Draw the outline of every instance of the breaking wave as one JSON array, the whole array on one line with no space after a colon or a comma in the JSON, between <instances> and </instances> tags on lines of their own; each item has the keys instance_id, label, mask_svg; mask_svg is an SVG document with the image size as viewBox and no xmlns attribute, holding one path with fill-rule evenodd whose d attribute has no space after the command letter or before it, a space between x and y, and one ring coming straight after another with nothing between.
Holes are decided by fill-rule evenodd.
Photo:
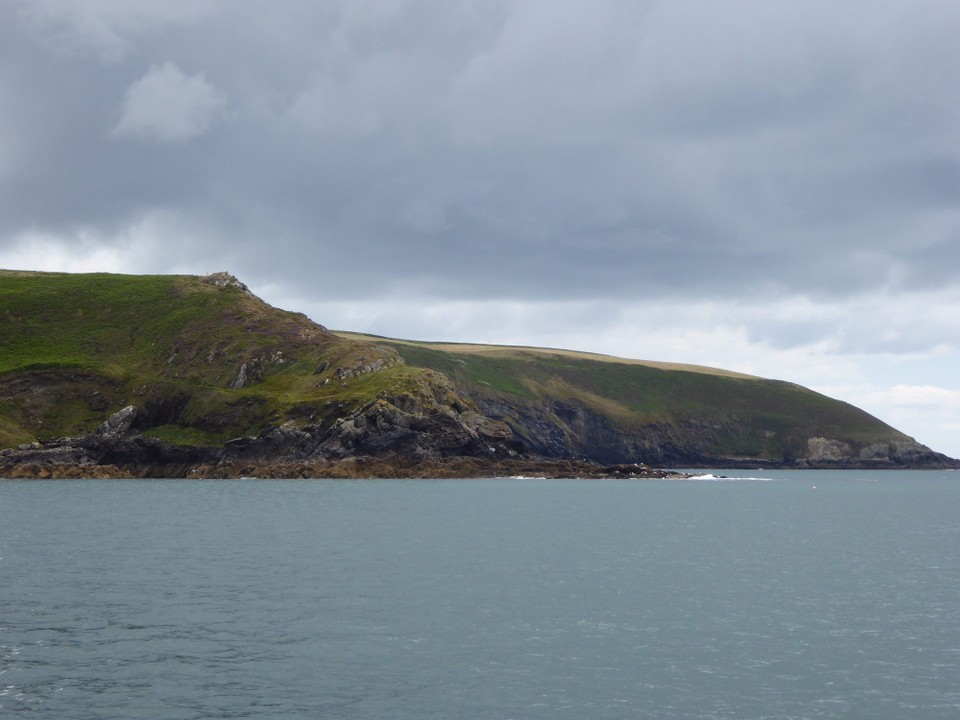
<instances>
[{"instance_id":1,"label":"breaking wave","mask_svg":"<svg viewBox=\"0 0 960 720\"><path fill-rule=\"evenodd\" d=\"M736 476L716 475L709 472L704 474L690 476L689 480L704 481L750 481L771 482L776 481L776 478L752 476Z\"/></svg>"}]
</instances>

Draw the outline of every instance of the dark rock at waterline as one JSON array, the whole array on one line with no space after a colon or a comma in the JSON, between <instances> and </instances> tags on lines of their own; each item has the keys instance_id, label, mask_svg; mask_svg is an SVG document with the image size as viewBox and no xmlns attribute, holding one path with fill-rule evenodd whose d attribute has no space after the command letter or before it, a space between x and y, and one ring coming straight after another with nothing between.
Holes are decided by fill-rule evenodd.
<instances>
[{"instance_id":1,"label":"dark rock at waterline","mask_svg":"<svg viewBox=\"0 0 960 720\"><path fill-rule=\"evenodd\" d=\"M504 475L543 477L643 478L682 477L643 461L605 463L551 456L524 443L506 423L493 420L466 406L442 409L407 398L398 398L395 403L382 398L327 427L298 428L290 422L263 430L260 435L233 439L220 446L184 447L141 435L136 425L143 415L133 406L124 407L88 435L29 444L0 451L0 477L282 477L474 477ZM952 467L949 460L916 443L889 444L860 450L856 455L836 444L825 444L814 438L816 453L789 463L758 462L752 465L763 468L871 468ZM674 446L658 447L636 448L679 467L743 467L743 460L686 453Z\"/></svg>"}]
</instances>

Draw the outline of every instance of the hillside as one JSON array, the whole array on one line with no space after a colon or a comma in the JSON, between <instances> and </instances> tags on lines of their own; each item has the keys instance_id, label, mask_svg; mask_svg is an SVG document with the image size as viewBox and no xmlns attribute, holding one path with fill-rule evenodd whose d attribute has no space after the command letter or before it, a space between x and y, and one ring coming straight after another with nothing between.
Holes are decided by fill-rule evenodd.
<instances>
[{"instance_id":1,"label":"hillside","mask_svg":"<svg viewBox=\"0 0 960 720\"><path fill-rule=\"evenodd\" d=\"M329 331L304 316L266 305L232 276L138 276L0 271L0 450L0 470L7 474L42 473L50 464L137 474L246 474L261 466L295 463L299 474L365 459L371 474L389 474L417 466L426 475L440 462L468 458L475 474L503 463L545 459L608 464L824 466L947 467L952 462L856 408L795 385L713 369L532 348L420 343Z\"/></svg>"},{"instance_id":2,"label":"hillside","mask_svg":"<svg viewBox=\"0 0 960 720\"><path fill-rule=\"evenodd\" d=\"M628 359L568 350L442 343L422 343L340 332L341 337L376 342L396 350L408 365L429 368L446 374L486 415L505 422L526 445L544 454L584 455L600 462L622 462L633 456L646 462L719 466L825 464L878 459L889 453L889 446L908 446L915 441L860 409L795 384L702 366Z\"/></svg>"}]
</instances>

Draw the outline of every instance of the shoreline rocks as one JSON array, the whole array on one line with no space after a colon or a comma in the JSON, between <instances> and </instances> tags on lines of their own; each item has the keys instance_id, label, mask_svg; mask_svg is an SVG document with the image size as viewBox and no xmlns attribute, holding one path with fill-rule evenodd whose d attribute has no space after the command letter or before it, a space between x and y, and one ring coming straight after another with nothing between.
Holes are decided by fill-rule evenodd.
<instances>
[{"instance_id":1,"label":"shoreline rocks","mask_svg":"<svg viewBox=\"0 0 960 720\"><path fill-rule=\"evenodd\" d=\"M131 404L114 413L89 435L28 444L0 451L0 478L243 478L468 478L493 477L681 479L687 475L641 463L605 462L547 455L520 444L505 423L477 412L472 406L447 393L448 387L439 380L426 397L403 396L379 399L328 426L298 427L293 421L265 429L257 436L236 438L217 446L180 446L140 434L139 422L146 415ZM956 469L957 463L916 443L878 444L865 452L851 454L838 444L815 437L811 456L781 463L732 457L681 456L665 458L664 465L679 467L783 469ZM438 402L438 394L454 400Z\"/></svg>"},{"instance_id":2,"label":"shoreline rocks","mask_svg":"<svg viewBox=\"0 0 960 720\"><path fill-rule=\"evenodd\" d=\"M134 468L86 463L32 462L0 466L0 479L132 479L155 478L228 479L472 479L491 478L540 479L662 479L673 480L688 479L692 475L642 465L620 466L603 466L585 461L529 460L504 461L491 464L471 458L458 458L410 463L385 458L358 457L338 460L258 463L201 463L189 468L181 467L185 472L164 472L169 466Z\"/></svg>"}]
</instances>

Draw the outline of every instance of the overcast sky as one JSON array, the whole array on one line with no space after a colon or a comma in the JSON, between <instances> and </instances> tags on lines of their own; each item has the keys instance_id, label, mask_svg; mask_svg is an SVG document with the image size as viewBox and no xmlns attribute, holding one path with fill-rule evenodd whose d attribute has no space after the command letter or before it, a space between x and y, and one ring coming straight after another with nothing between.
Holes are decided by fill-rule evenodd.
<instances>
[{"instance_id":1,"label":"overcast sky","mask_svg":"<svg viewBox=\"0 0 960 720\"><path fill-rule=\"evenodd\" d=\"M0 0L0 268L151 273L231 271L272 304L306 313L328 327L410 338L542 345L710 365L793 381L859 405L937 450L960 458L960 3L955 0L620 0Z\"/></svg>"}]
</instances>

